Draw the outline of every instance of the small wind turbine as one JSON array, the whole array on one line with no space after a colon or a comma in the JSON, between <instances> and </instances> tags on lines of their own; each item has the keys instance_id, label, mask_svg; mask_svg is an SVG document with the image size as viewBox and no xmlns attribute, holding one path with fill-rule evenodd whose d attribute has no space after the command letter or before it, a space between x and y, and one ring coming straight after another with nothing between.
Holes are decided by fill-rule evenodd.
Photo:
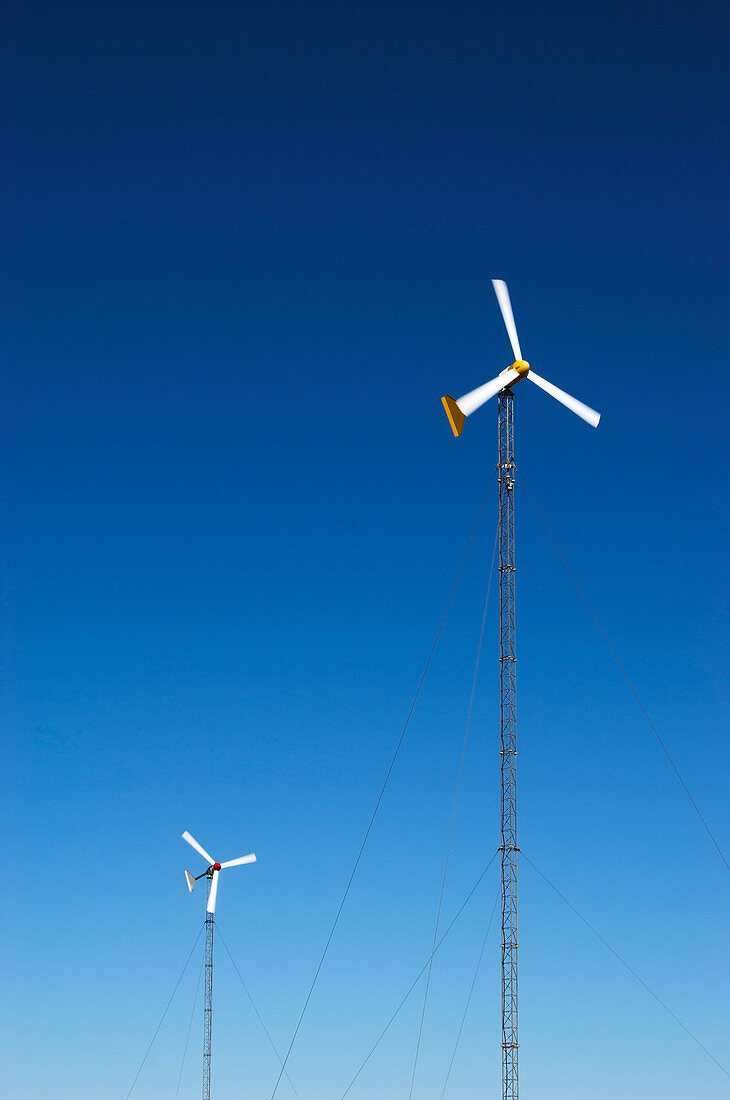
<instances>
[{"instance_id":1,"label":"small wind turbine","mask_svg":"<svg viewBox=\"0 0 730 1100\"><path fill-rule=\"evenodd\" d=\"M501 916L502 920L501 955L502 1008L502 1100L518 1100L518 950L517 927L517 838L515 590L514 501L515 483L513 389L525 376L595 428L601 415L537 375L522 357L507 286L502 280L492 280L516 361L492 380L456 400L446 394L442 401L454 435L460 436L467 417L493 396L498 395L498 516L499 582L501 804Z\"/></svg>"},{"instance_id":2,"label":"small wind turbine","mask_svg":"<svg viewBox=\"0 0 730 1100\"><path fill-rule=\"evenodd\" d=\"M206 876L210 881L207 902L207 912L214 915L218 888L218 877L221 870L229 867L256 862L256 857L254 853L229 861L222 863L215 862L189 832L185 831L182 836L191 846L209 862L208 868L201 874L194 877L189 871L185 870L185 874L189 891L193 891L195 882Z\"/></svg>"},{"instance_id":3,"label":"small wind turbine","mask_svg":"<svg viewBox=\"0 0 730 1100\"><path fill-rule=\"evenodd\" d=\"M206 870L195 877L188 870L184 870L189 891L193 891L195 882L204 877L207 879L207 887L205 954L204 1029L203 1060L203 1083L202 1100L210 1100L212 1017L213 942L214 928L214 916L217 896L219 875L221 870L229 867L256 862L256 857L254 853L223 863L216 862L189 832L185 831L181 837L196 850L209 864Z\"/></svg>"},{"instance_id":4,"label":"small wind turbine","mask_svg":"<svg viewBox=\"0 0 730 1100\"><path fill-rule=\"evenodd\" d=\"M454 435L459 436L463 430L465 418L502 390L509 389L526 377L547 393L594 427L600 422L600 414L563 391L537 374L523 358L518 337L508 290L505 282L501 280L492 280L515 358L515 362L490 381L455 400L447 394L441 398Z\"/></svg>"}]
</instances>

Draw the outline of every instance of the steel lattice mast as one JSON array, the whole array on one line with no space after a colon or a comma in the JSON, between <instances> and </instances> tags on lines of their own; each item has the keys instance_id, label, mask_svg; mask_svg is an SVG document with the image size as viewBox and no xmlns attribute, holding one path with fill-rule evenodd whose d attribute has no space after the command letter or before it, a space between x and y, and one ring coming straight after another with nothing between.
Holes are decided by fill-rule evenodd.
<instances>
[{"instance_id":1,"label":"steel lattice mast","mask_svg":"<svg viewBox=\"0 0 730 1100\"><path fill-rule=\"evenodd\" d=\"M500 391L498 399L498 505L500 685L501 819L501 922L502 936L501 959L502 998L502 1100L519 1100L518 1063L518 968L517 873L516 702L515 598L514 491L516 472L514 456L513 392L509 389Z\"/></svg>"},{"instance_id":2,"label":"steel lattice mast","mask_svg":"<svg viewBox=\"0 0 730 1100\"><path fill-rule=\"evenodd\" d=\"M203 1060L203 1077L202 1100L210 1100L211 1090L211 1063L213 964L214 925L214 912L206 911L205 932L204 994ZM209 898L212 881L212 871L207 874L207 895Z\"/></svg>"}]
</instances>

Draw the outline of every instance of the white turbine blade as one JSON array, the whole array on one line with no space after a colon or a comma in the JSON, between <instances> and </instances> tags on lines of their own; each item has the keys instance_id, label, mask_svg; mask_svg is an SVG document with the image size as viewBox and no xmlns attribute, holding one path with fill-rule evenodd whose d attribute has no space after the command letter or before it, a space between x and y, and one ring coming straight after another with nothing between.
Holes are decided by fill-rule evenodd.
<instances>
[{"instance_id":1,"label":"white turbine blade","mask_svg":"<svg viewBox=\"0 0 730 1100\"><path fill-rule=\"evenodd\" d=\"M523 359L520 347L508 290L506 283L501 280L492 280L493 285L498 301L516 361Z\"/></svg>"},{"instance_id":2,"label":"white turbine blade","mask_svg":"<svg viewBox=\"0 0 730 1100\"><path fill-rule=\"evenodd\" d=\"M215 912L215 908L217 895L219 871L214 869L207 903L207 911L212 914Z\"/></svg>"},{"instance_id":3,"label":"white turbine blade","mask_svg":"<svg viewBox=\"0 0 730 1100\"><path fill-rule=\"evenodd\" d=\"M229 861L222 863L220 868L226 868L238 865L247 864L256 862L256 855L252 852L251 854Z\"/></svg>"},{"instance_id":4,"label":"white turbine blade","mask_svg":"<svg viewBox=\"0 0 730 1100\"><path fill-rule=\"evenodd\" d=\"M193 892L195 883L195 879L193 875L189 871L185 870L185 873L187 885L190 892Z\"/></svg>"},{"instance_id":5,"label":"white turbine blade","mask_svg":"<svg viewBox=\"0 0 730 1100\"><path fill-rule=\"evenodd\" d=\"M185 831L182 835L182 838L188 843L211 864L215 862L212 856L208 854L189 832Z\"/></svg>"},{"instance_id":6,"label":"white turbine blade","mask_svg":"<svg viewBox=\"0 0 730 1100\"><path fill-rule=\"evenodd\" d=\"M542 378L531 369L526 376L539 387L592 426L596 428L600 420L601 414L569 395L551 383Z\"/></svg>"},{"instance_id":7,"label":"white turbine blade","mask_svg":"<svg viewBox=\"0 0 730 1100\"><path fill-rule=\"evenodd\" d=\"M508 367L495 378L474 390L460 397L456 403L464 416L468 416L508 384L520 377L518 372Z\"/></svg>"}]
</instances>

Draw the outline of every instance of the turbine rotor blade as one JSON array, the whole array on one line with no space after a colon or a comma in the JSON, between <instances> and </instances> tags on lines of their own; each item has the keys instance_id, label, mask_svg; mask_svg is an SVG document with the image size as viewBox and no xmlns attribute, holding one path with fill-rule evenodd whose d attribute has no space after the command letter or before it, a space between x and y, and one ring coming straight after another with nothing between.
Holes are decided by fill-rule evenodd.
<instances>
[{"instance_id":1,"label":"turbine rotor blade","mask_svg":"<svg viewBox=\"0 0 730 1100\"><path fill-rule=\"evenodd\" d=\"M214 914L217 896L219 871L214 869L212 876L211 884L206 907L209 913Z\"/></svg>"},{"instance_id":2,"label":"turbine rotor blade","mask_svg":"<svg viewBox=\"0 0 730 1100\"><path fill-rule=\"evenodd\" d=\"M215 862L212 856L208 853L202 847L189 832L186 831L182 834L182 838L188 843L211 864Z\"/></svg>"},{"instance_id":3,"label":"turbine rotor blade","mask_svg":"<svg viewBox=\"0 0 730 1100\"><path fill-rule=\"evenodd\" d=\"M494 288L515 358L515 360L519 361L523 360L507 286L503 280L492 280L492 284Z\"/></svg>"},{"instance_id":4,"label":"turbine rotor blade","mask_svg":"<svg viewBox=\"0 0 730 1100\"><path fill-rule=\"evenodd\" d=\"M226 868L238 865L247 864L256 862L256 855L252 852L251 854L229 861L222 863L220 868Z\"/></svg>"},{"instance_id":5,"label":"turbine rotor blade","mask_svg":"<svg viewBox=\"0 0 730 1100\"><path fill-rule=\"evenodd\" d=\"M458 399L456 403L463 415L467 417L512 381L516 381L520 376L518 372L510 367L503 371L495 378L474 390L469 392Z\"/></svg>"},{"instance_id":6,"label":"turbine rotor blade","mask_svg":"<svg viewBox=\"0 0 730 1100\"><path fill-rule=\"evenodd\" d=\"M600 420L601 414L574 398L538 375L531 368L527 377L540 388L595 428Z\"/></svg>"}]
</instances>

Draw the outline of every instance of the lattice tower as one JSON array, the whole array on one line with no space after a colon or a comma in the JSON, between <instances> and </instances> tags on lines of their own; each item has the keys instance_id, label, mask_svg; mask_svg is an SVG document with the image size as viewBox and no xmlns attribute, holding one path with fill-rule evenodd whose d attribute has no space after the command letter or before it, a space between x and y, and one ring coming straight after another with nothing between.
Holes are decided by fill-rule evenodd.
<instances>
[{"instance_id":1,"label":"lattice tower","mask_svg":"<svg viewBox=\"0 0 730 1100\"><path fill-rule=\"evenodd\" d=\"M513 395L511 390L504 390L498 396L498 509L500 676L501 825L501 918L502 940L501 951L502 1007L502 1100L518 1100L518 999L517 870L516 723L515 584L514 491L516 472L514 449Z\"/></svg>"},{"instance_id":2,"label":"lattice tower","mask_svg":"<svg viewBox=\"0 0 730 1100\"><path fill-rule=\"evenodd\" d=\"M214 914L206 911L205 934L204 996L203 1060L203 1077L202 1100L210 1100L211 1090L211 1064L213 961L214 925ZM207 879L207 894L209 897L212 879L212 872Z\"/></svg>"}]
</instances>

